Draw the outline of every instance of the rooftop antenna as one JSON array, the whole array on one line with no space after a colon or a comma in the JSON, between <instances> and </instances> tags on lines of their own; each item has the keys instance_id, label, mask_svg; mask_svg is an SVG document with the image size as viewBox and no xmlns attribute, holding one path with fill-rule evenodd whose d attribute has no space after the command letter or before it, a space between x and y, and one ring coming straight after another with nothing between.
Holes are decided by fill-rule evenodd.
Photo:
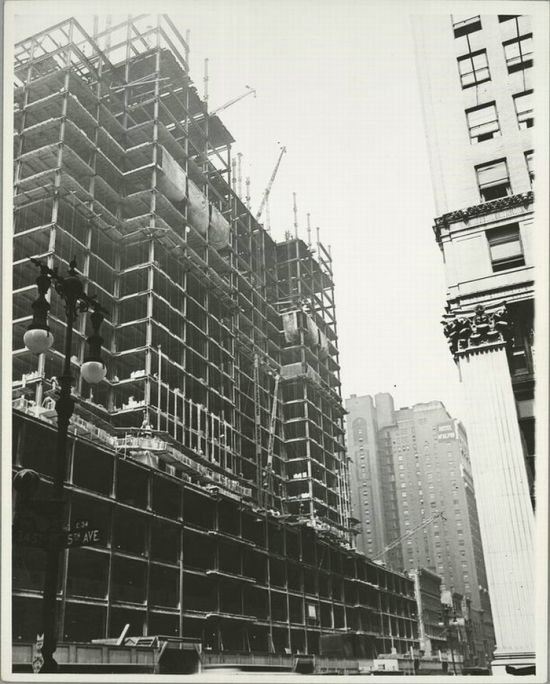
<instances>
[{"instance_id":1,"label":"rooftop antenna","mask_svg":"<svg viewBox=\"0 0 550 684\"><path fill-rule=\"evenodd\" d=\"M294 225L294 230L295 238L298 238L298 216L297 209L296 194L297 193L293 192L293 203Z\"/></svg>"},{"instance_id":2,"label":"rooftop antenna","mask_svg":"<svg viewBox=\"0 0 550 684\"><path fill-rule=\"evenodd\" d=\"M307 230L308 242L308 246L311 247L311 231L310 218L310 214L308 211L307 216Z\"/></svg>"},{"instance_id":3,"label":"rooftop antenna","mask_svg":"<svg viewBox=\"0 0 550 684\"><path fill-rule=\"evenodd\" d=\"M316 237L317 247L317 251L319 258L321 257L320 244L320 229L317 225L316 230Z\"/></svg>"},{"instance_id":4,"label":"rooftop antenna","mask_svg":"<svg viewBox=\"0 0 550 684\"><path fill-rule=\"evenodd\" d=\"M237 193L239 197L242 197L242 156L243 156L241 152L240 151L237 155L237 164L238 168L237 183Z\"/></svg>"},{"instance_id":5,"label":"rooftop antenna","mask_svg":"<svg viewBox=\"0 0 550 684\"><path fill-rule=\"evenodd\" d=\"M208 80L209 82L208 67L209 59L205 57L204 62L204 75L203 79L204 83L204 94L203 98L205 103L208 103Z\"/></svg>"},{"instance_id":6,"label":"rooftop antenna","mask_svg":"<svg viewBox=\"0 0 550 684\"><path fill-rule=\"evenodd\" d=\"M246 195L245 202L246 206L250 211L251 207L250 186L251 181L249 176L247 176L246 179Z\"/></svg>"}]
</instances>

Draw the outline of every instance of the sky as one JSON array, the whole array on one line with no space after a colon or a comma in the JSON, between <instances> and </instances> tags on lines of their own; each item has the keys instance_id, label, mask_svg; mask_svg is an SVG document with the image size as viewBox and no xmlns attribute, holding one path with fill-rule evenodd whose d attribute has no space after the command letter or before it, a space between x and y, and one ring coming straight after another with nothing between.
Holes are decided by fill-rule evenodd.
<instances>
[{"instance_id":1,"label":"sky","mask_svg":"<svg viewBox=\"0 0 550 684\"><path fill-rule=\"evenodd\" d=\"M330 246L333 262L343 397L390 392L397 407L441 399L453 417L461 418L463 412L458 372L449 353L440 322L446 301L443 261L432 230L435 211L408 8L414 4L380 3L367 0L231 0L180 0L176 6L155 2L155 11L167 11L183 35L190 31L190 74L200 94L204 93L204 59L208 58L208 92L211 111L245 92L248 85L258 92L228 107L219 115L236 140L232 153L242 152L242 176L251 178L252 210L257 210L278 156L280 143L288 147L270 195L271 232L275 239L283 239L286 231L293 231L293 193L297 194L298 234L307 240L307 212L310 216L313 236L318 226L322 243ZM18 3L14 33L17 41L72 15L91 27L89 3L59 2ZM92 11L104 18L112 5L95 1ZM134 13L147 11L147 6L135 1L127 11Z\"/></svg>"}]
</instances>

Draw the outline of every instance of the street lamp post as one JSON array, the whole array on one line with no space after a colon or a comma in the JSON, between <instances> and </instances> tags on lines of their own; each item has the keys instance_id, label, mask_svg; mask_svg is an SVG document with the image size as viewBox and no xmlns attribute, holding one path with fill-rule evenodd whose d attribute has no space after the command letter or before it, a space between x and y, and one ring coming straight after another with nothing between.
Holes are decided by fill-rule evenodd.
<instances>
[{"instance_id":1,"label":"street lamp post","mask_svg":"<svg viewBox=\"0 0 550 684\"><path fill-rule=\"evenodd\" d=\"M453 611L453 618L451 621L451 615L452 607L443 603L442 608L442 622L437 623L439 626L443 626L446 628L442 631L446 636L448 645L451 653L451 659L454 676L457 674L453 647L454 633L454 628L457 627L458 623L455 612ZM453 632L452 637L451 632Z\"/></svg>"},{"instance_id":2,"label":"street lamp post","mask_svg":"<svg viewBox=\"0 0 550 684\"><path fill-rule=\"evenodd\" d=\"M57 416L57 439L53 491L54 500L59 504L58 524L60 534L63 526L64 490L67 456L68 426L74 410L74 400L71 394L72 378L71 371L71 355L73 326L78 315L92 309L91 318L93 333L87 340L89 349L81 368L81 375L90 385L104 380L106 370L100 356L102 340L99 330L105 312L94 297L84 292L83 285L76 273L76 262L72 259L66 276L59 275L56 269L51 269L40 260L31 258L32 262L41 270L36 280L38 297L33 304L33 319L24 336L24 342L28 349L37 354L47 351L53 343L53 337L47 325L47 316L50 306L46 298L48 291L52 285L64 302L67 322L62 375L59 379L60 391L55 405ZM56 626L56 600L61 548L58 542L54 542L47 548L42 610L42 625L44 637L42 649L43 664L40 673L55 673L58 669L54 656L57 641Z\"/></svg>"}]
</instances>

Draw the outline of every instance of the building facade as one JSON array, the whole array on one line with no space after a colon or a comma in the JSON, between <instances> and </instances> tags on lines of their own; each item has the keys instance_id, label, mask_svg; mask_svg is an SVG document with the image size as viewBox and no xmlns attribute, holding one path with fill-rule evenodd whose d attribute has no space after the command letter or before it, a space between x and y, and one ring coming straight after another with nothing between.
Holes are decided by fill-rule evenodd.
<instances>
[{"instance_id":1,"label":"building facade","mask_svg":"<svg viewBox=\"0 0 550 684\"><path fill-rule=\"evenodd\" d=\"M534 424L533 301L534 295L533 152L533 35L530 15L444 15L416 18L415 27L420 83L434 187L436 213L434 232L444 258L447 286L445 333L459 370L467 405L467 424L483 543L486 555L497 642L495 667L528 665L534 658L533 523L535 441Z\"/></svg>"},{"instance_id":2,"label":"building facade","mask_svg":"<svg viewBox=\"0 0 550 684\"><path fill-rule=\"evenodd\" d=\"M66 528L73 529L83 519L98 533L99 541L89 546L68 548L63 552L58 591L59 642L70 643L118 637L127 623L132 637L161 635L199 639L204 653L232 663L237 653L268 665L271 657L320 653L320 636L345 635L355 643L352 658L372 659L393 649L403 656L418 648L416 606L412 579L379 566L311 526L258 509L248 491L231 491L224 482L160 433L121 432L78 415L72 418L69 439L65 519ZM15 400L13 429L14 469L32 468L42 475L37 497L47 499L51 489L56 438L55 412L22 395ZM12 624L14 645L34 642L40 626L45 553L40 547L16 543L13 547L13 583Z\"/></svg>"},{"instance_id":3,"label":"building facade","mask_svg":"<svg viewBox=\"0 0 550 684\"><path fill-rule=\"evenodd\" d=\"M441 653L447 651L447 636L442 625L441 580L440 576L426 569L422 568L409 571L409 575L413 578L415 585L415 593L418 609L420 651L425 658L440 660Z\"/></svg>"},{"instance_id":4,"label":"building facade","mask_svg":"<svg viewBox=\"0 0 550 684\"><path fill-rule=\"evenodd\" d=\"M345 403L347 411L347 435L350 460L352 513L362 524L357 539L358 548L368 556L393 568L406 571L417 568L431 570L442 578L444 590L456 591L469 598L475 608L483 612L486 637L490 647L493 632L485 566L466 434L461 424L450 417L442 403L437 401L394 410L391 395L378 393L375 398L351 396ZM384 502L379 513L373 512L369 491L381 492ZM385 539L384 546L375 547L374 539Z\"/></svg>"},{"instance_id":5,"label":"building facade","mask_svg":"<svg viewBox=\"0 0 550 684\"><path fill-rule=\"evenodd\" d=\"M414 594L411 579L373 564L352 549L347 458L345 451L331 256L319 240L312 244L294 235L276 243L233 189L231 147L234 140L217 115L210 115L188 76L188 46L168 16L130 18L91 36L72 18L15 45L13 307L14 468L32 468L42 475L42 499L50 491L53 473L55 409L63 358L60 351L66 328L62 299L51 291L49 325L57 343L38 358L22 345L31 318L37 272L27 257L35 257L63 275L74 258L88 293L96 295L107 312L102 331L107 378L92 390L77 372L85 354L86 320L82 315L73 328L72 369L76 407L72 420L67 477L67 526L85 519L102 533L95 547L65 550L59 587L60 638L69 642L116 636L127 622L136 635L160 633L200 638L204 648L214 652L318 653L320 633L343 631L355 634L358 653L367 658L394 648L404 655L417 645ZM40 548L14 545L13 640L36 639L43 572Z\"/></svg>"}]
</instances>

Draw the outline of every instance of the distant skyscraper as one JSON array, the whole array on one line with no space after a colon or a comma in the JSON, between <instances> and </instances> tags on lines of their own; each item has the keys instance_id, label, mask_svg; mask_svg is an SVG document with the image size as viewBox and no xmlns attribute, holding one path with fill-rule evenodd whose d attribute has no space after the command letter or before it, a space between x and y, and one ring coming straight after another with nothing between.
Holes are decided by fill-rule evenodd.
<instances>
[{"instance_id":1,"label":"distant skyscraper","mask_svg":"<svg viewBox=\"0 0 550 684\"><path fill-rule=\"evenodd\" d=\"M491 612L487 589L487 583L466 434L462 425L450 417L443 404L437 401L394 410L391 395L378 394L374 402L370 396L357 397L353 395L346 401L348 445L350 458L352 515L360 521L361 526L357 541L358 548L373 559L382 560L395 569L428 568L442 577L445 588L458 592L470 598L474 607L483 609L489 630Z\"/></svg>"},{"instance_id":2,"label":"distant skyscraper","mask_svg":"<svg viewBox=\"0 0 550 684\"><path fill-rule=\"evenodd\" d=\"M497 638L497 654L492 668L529 665L534 661L533 529L534 519L531 502L535 454L534 427L533 303L535 254L533 213L534 157L532 131L535 120L533 110L533 17L525 15L437 15L414 17L420 82L436 204L435 236L444 258L447 281L446 334L460 373L466 399L468 432ZM538 43L548 29L540 26Z\"/></svg>"}]
</instances>

